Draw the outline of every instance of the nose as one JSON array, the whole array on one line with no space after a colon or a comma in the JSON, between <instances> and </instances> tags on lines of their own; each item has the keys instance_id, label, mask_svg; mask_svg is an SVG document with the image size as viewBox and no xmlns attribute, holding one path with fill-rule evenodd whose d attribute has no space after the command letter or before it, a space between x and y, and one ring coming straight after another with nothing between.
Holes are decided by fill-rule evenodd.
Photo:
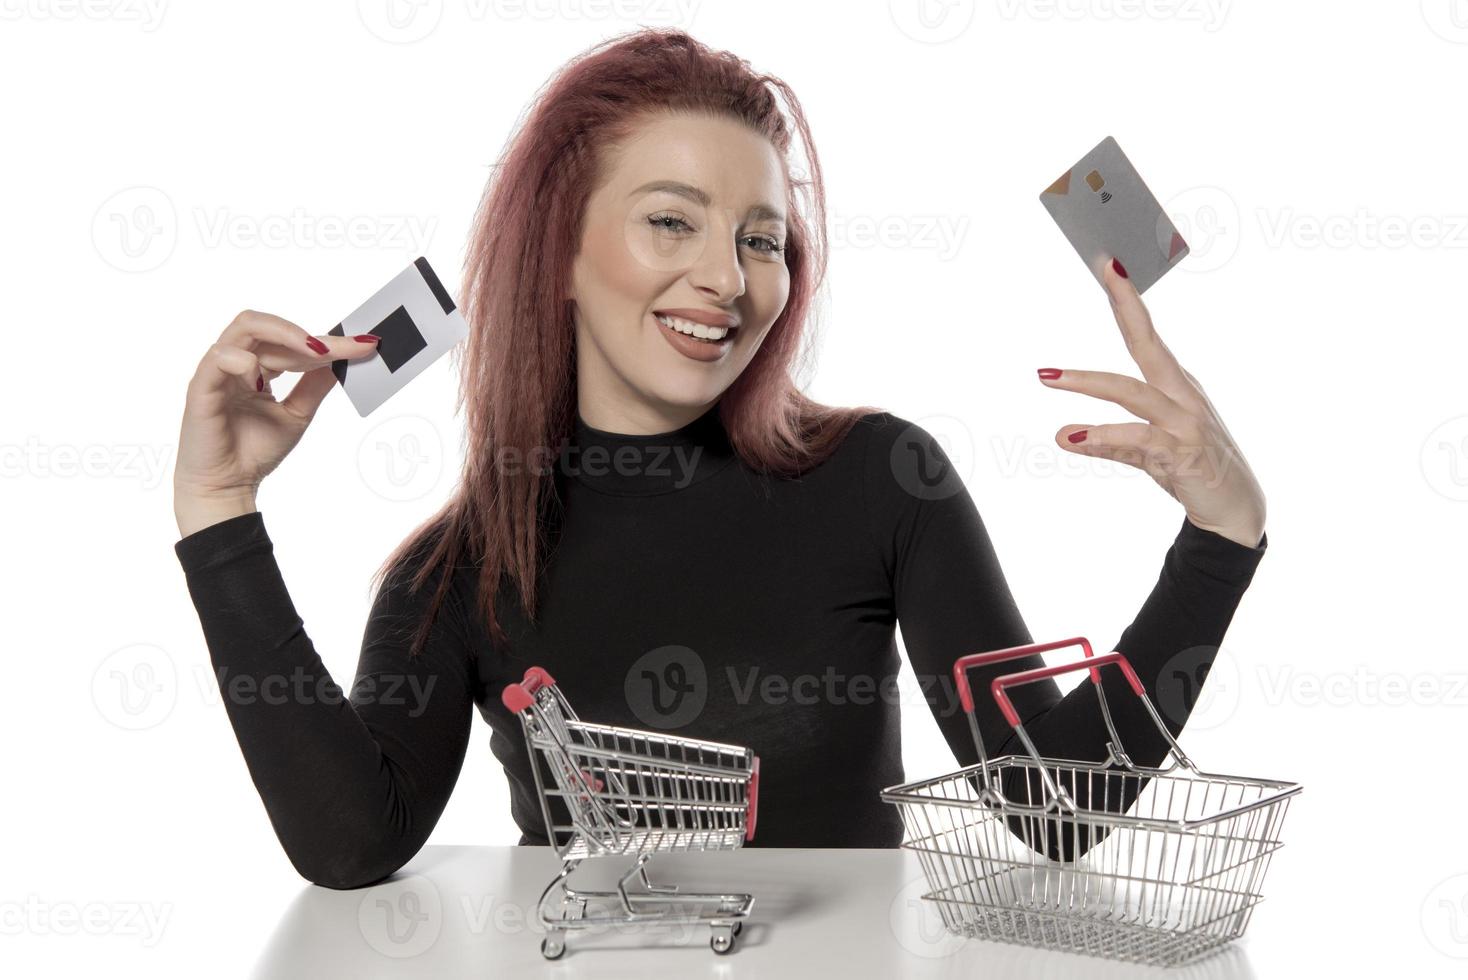
<instances>
[{"instance_id":1,"label":"nose","mask_svg":"<svg viewBox=\"0 0 1468 980\"><path fill-rule=\"evenodd\" d=\"M690 283L711 303L726 307L745 291L745 280L738 256L738 245L733 228L716 227L712 229L699 257L689 272Z\"/></svg>"}]
</instances>

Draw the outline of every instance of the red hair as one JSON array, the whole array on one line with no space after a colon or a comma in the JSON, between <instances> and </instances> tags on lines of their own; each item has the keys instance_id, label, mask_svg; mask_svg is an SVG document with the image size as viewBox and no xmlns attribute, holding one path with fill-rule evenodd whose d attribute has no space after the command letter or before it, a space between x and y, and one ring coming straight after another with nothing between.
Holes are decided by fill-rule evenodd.
<instances>
[{"instance_id":1,"label":"red hair","mask_svg":"<svg viewBox=\"0 0 1468 980\"><path fill-rule=\"evenodd\" d=\"M574 330L567 293L588 199L600 180L603 148L628 138L649 114L689 112L734 118L769 139L781 157L789 190L785 260L791 281L786 305L746 367L719 399L718 414L741 461L758 471L789 477L826 460L868 408L836 408L813 402L798 389L791 373L807 366L813 298L826 270L826 219L820 166L800 104L787 84L727 52L714 51L677 29L643 29L603 41L566 65L543 88L513 135L480 201L467 253L462 306L471 331L463 352L459 410L467 406L468 457L458 490L437 514L413 531L374 577L426 555L411 586L416 592L437 567L479 562L478 606L496 644L506 639L494 606L502 583L512 586L528 619L534 621L538 580L556 499L552 459L571 433L576 411ZM443 575L409 653L417 656L451 579ZM792 176L789 155L793 132L802 142L810 176ZM539 465L496 466L509 455ZM777 92L788 106L789 123L776 101Z\"/></svg>"}]
</instances>

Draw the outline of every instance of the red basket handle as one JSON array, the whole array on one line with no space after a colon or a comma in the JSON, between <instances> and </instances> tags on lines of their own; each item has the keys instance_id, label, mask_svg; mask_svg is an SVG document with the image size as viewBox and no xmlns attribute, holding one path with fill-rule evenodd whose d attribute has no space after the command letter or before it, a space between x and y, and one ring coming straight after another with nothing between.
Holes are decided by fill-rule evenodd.
<instances>
[{"instance_id":1,"label":"red basket handle","mask_svg":"<svg viewBox=\"0 0 1468 980\"><path fill-rule=\"evenodd\" d=\"M1121 652L1113 652L1101 656L1093 657L1067 664L1039 668L996 677L991 685L991 692L1009 724L1017 727L1022 723L1004 688L1035 682L1035 681L1080 669L1089 669L1094 683L1099 687L1100 683L1098 668L1114 662L1121 668L1134 692L1141 698L1146 699L1145 689L1126 657Z\"/></svg>"},{"instance_id":2,"label":"red basket handle","mask_svg":"<svg viewBox=\"0 0 1468 980\"><path fill-rule=\"evenodd\" d=\"M1093 656L1090 642L1085 637L1074 637L1069 639L1013 647L992 651L965 655L954 662L953 673L962 706L966 713L972 714L974 705L971 689L966 672L972 668L1014 659L1068 646L1079 644L1084 648L1086 657ZM1099 684L1099 676L1093 668L1092 679Z\"/></svg>"},{"instance_id":3,"label":"red basket handle","mask_svg":"<svg viewBox=\"0 0 1468 980\"><path fill-rule=\"evenodd\" d=\"M534 705L534 694L543 687L553 686L555 682L549 673L539 666L532 666L526 670L522 683L506 685L502 693L502 701L508 710L517 714Z\"/></svg>"},{"instance_id":4,"label":"red basket handle","mask_svg":"<svg viewBox=\"0 0 1468 980\"><path fill-rule=\"evenodd\" d=\"M748 795L745 842L754 839L757 818L758 788L760 763L759 756L755 755L753 759Z\"/></svg>"}]
</instances>

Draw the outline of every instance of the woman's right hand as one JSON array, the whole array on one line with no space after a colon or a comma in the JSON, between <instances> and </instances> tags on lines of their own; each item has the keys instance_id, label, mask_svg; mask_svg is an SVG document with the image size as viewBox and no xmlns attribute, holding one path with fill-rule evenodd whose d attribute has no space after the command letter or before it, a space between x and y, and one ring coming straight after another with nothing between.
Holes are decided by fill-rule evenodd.
<instances>
[{"instance_id":1,"label":"woman's right hand","mask_svg":"<svg viewBox=\"0 0 1468 980\"><path fill-rule=\"evenodd\" d=\"M295 323L270 314L247 310L235 317L205 354L189 384L175 461L175 513L182 536L229 517L254 511L257 488L299 442L320 404L336 383L332 361L365 359L377 351L377 337L313 336ZM271 381L287 371L305 372L284 399L277 402L270 389Z\"/></svg>"}]
</instances>

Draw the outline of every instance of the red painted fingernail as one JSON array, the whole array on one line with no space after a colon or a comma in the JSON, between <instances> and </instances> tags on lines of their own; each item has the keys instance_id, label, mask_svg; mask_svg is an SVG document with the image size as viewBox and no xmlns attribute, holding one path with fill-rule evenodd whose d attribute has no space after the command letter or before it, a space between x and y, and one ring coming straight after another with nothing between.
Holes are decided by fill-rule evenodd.
<instances>
[{"instance_id":1,"label":"red painted fingernail","mask_svg":"<svg viewBox=\"0 0 1468 980\"><path fill-rule=\"evenodd\" d=\"M1084 441L1086 438L1088 430L1083 429L1073 433L1067 437L1069 442L1074 443L1078 443Z\"/></svg>"},{"instance_id":2,"label":"red painted fingernail","mask_svg":"<svg viewBox=\"0 0 1468 980\"><path fill-rule=\"evenodd\" d=\"M356 341L364 343L374 343L380 341L382 337L371 334L363 334L361 335L356 335L352 338Z\"/></svg>"},{"instance_id":3,"label":"red painted fingernail","mask_svg":"<svg viewBox=\"0 0 1468 980\"><path fill-rule=\"evenodd\" d=\"M1060 369L1050 368L1037 369L1039 378L1047 380L1054 380L1059 378L1062 373Z\"/></svg>"},{"instance_id":4,"label":"red painted fingernail","mask_svg":"<svg viewBox=\"0 0 1468 980\"><path fill-rule=\"evenodd\" d=\"M257 392L263 391L264 384L263 373L257 375L257 381L256 386Z\"/></svg>"},{"instance_id":5,"label":"red painted fingernail","mask_svg":"<svg viewBox=\"0 0 1468 980\"><path fill-rule=\"evenodd\" d=\"M1116 273L1123 278L1129 278L1128 274L1124 266L1117 259L1113 258L1112 263L1113 268Z\"/></svg>"},{"instance_id":6,"label":"red painted fingernail","mask_svg":"<svg viewBox=\"0 0 1468 980\"><path fill-rule=\"evenodd\" d=\"M316 354L327 354L329 349L322 341L314 337L307 338L307 344Z\"/></svg>"}]
</instances>

